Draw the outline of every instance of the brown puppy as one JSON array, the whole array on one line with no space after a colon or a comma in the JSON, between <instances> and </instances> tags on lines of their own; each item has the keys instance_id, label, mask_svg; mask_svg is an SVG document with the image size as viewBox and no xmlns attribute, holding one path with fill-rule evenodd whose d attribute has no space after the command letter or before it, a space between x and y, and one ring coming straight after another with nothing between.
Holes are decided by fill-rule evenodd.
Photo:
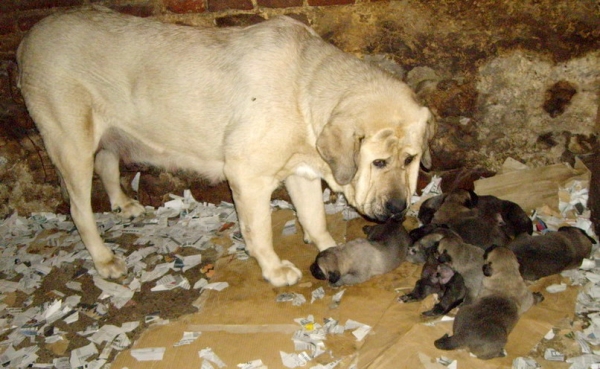
<instances>
[{"instance_id":1,"label":"brown puppy","mask_svg":"<svg viewBox=\"0 0 600 369\"><path fill-rule=\"evenodd\" d=\"M312 274L315 278L328 281L333 286L351 285L364 282L374 276L386 273L396 268L405 260L411 240L401 220L392 218L385 223L363 228L367 234L367 239L359 238L344 244L321 251L317 256L315 261L310 268Z\"/></svg>"},{"instance_id":2,"label":"brown puppy","mask_svg":"<svg viewBox=\"0 0 600 369\"><path fill-rule=\"evenodd\" d=\"M515 255L508 249L504 247L492 247L485 252L486 262L482 270L486 276L483 280L483 286L477 299L471 304L462 306L458 312L453 325L453 336L445 335L434 342L437 349L450 350L466 347L476 356L481 359L490 359L504 355L504 350L509 334L517 323L520 315L527 311L532 305L543 300L542 294L534 294L528 290L519 272L519 266Z\"/></svg>"},{"instance_id":3,"label":"brown puppy","mask_svg":"<svg viewBox=\"0 0 600 369\"><path fill-rule=\"evenodd\" d=\"M467 291L465 298L466 303L473 301L479 293L484 275L482 270L484 259L484 250L476 246L464 242L458 234L449 229L439 228L430 234L424 237L421 242L432 243L437 244L438 261L449 265L455 271L459 273L463 278Z\"/></svg>"},{"instance_id":4,"label":"brown puppy","mask_svg":"<svg viewBox=\"0 0 600 369\"><path fill-rule=\"evenodd\" d=\"M564 270L576 268L580 266L584 258L589 257L592 249L592 245L597 242L579 228L575 227L562 227L556 232L551 232L538 236L532 236L525 234L519 236L506 246L515 253L520 265L520 270L521 274L525 280L536 280L540 278L554 274L558 274Z\"/></svg>"},{"instance_id":5,"label":"brown puppy","mask_svg":"<svg viewBox=\"0 0 600 369\"><path fill-rule=\"evenodd\" d=\"M451 192L428 199L420 206L418 218L425 225L411 233L411 237L416 238L421 237L441 225L446 225L460 235L465 242L478 246L484 249L492 245L504 245L521 233L531 234L533 229L532 222L525 212L515 203L492 196L479 196L472 191L458 189Z\"/></svg>"}]
</instances>

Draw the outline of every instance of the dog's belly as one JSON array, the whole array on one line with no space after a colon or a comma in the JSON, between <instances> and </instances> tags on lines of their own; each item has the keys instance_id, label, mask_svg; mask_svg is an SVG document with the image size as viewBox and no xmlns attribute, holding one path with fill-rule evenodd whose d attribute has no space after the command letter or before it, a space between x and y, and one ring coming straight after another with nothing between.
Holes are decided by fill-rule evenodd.
<instances>
[{"instance_id":1,"label":"dog's belly","mask_svg":"<svg viewBox=\"0 0 600 369\"><path fill-rule=\"evenodd\" d=\"M195 172L213 182L224 180L223 168L225 164L221 151L214 147L210 150L202 149L197 146L203 143L197 141L195 146L189 147L180 142L179 148L176 144L159 140L166 135L151 136L145 140L129 135L120 129L112 128L104 133L100 141L99 148L117 153L122 160L127 163L145 163L171 171L181 169ZM211 144L207 142L205 146L210 148Z\"/></svg>"}]
</instances>

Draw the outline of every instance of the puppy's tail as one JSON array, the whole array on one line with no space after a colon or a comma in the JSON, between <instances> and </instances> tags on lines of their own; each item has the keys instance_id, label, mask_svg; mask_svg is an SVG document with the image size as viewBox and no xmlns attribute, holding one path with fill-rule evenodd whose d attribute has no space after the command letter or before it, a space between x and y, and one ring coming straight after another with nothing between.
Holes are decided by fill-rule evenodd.
<instances>
[{"instance_id":1,"label":"puppy's tail","mask_svg":"<svg viewBox=\"0 0 600 369\"><path fill-rule=\"evenodd\" d=\"M435 341L434 342L435 347L441 350L452 350L456 349L460 347L460 345L454 337L455 336L450 336L446 333L444 336L440 338Z\"/></svg>"}]
</instances>

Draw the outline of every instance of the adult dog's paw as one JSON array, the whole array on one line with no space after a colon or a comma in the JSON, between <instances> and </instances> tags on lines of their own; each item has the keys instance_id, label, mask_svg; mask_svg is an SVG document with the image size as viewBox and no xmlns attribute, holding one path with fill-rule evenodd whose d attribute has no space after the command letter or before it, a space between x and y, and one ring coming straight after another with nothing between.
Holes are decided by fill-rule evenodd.
<instances>
[{"instance_id":1,"label":"adult dog's paw","mask_svg":"<svg viewBox=\"0 0 600 369\"><path fill-rule=\"evenodd\" d=\"M286 260L282 260L281 264L277 267L272 268L268 270L263 270L263 277L267 280L274 286L279 287L283 286L287 286L295 284L301 279L302 275L301 271L297 268L290 262Z\"/></svg>"},{"instance_id":2,"label":"adult dog's paw","mask_svg":"<svg viewBox=\"0 0 600 369\"><path fill-rule=\"evenodd\" d=\"M115 205L112 210L117 213L122 217L126 219L132 219L144 213L145 209L143 205L141 205L138 201L133 199L129 199L126 203Z\"/></svg>"},{"instance_id":3,"label":"adult dog's paw","mask_svg":"<svg viewBox=\"0 0 600 369\"><path fill-rule=\"evenodd\" d=\"M111 278L115 279L121 277L127 273L127 264L119 257L114 254L109 261L103 262L96 262L95 265L96 268L101 277L107 279Z\"/></svg>"}]
</instances>

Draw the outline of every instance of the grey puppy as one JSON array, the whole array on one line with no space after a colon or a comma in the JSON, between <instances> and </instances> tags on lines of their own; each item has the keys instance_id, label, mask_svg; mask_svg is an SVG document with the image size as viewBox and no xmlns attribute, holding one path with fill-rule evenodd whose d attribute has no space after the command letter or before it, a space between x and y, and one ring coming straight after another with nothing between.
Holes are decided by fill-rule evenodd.
<instances>
[{"instance_id":1,"label":"grey puppy","mask_svg":"<svg viewBox=\"0 0 600 369\"><path fill-rule=\"evenodd\" d=\"M435 244L437 248L438 260L440 263L449 265L451 268L462 276L467 293L464 299L465 304L473 301L479 293L484 275L482 269L484 261L484 250L476 246L464 242L460 236L455 232L449 229L439 228L424 237L420 242L422 244Z\"/></svg>"},{"instance_id":2,"label":"grey puppy","mask_svg":"<svg viewBox=\"0 0 600 369\"><path fill-rule=\"evenodd\" d=\"M505 245L519 234L532 234L533 228L531 220L520 206L513 202L500 199L494 196L478 196L475 192L462 189L457 189L451 192L428 199L420 207L418 217L424 226L411 232L412 239L417 239L430 232L441 225L446 225L460 235L465 242L478 246L484 249L493 245Z\"/></svg>"},{"instance_id":3,"label":"grey puppy","mask_svg":"<svg viewBox=\"0 0 600 369\"><path fill-rule=\"evenodd\" d=\"M406 260L407 252L411 240L400 219L390 219L385 223L372 226L367 226L363 228L367 234L367 239L361 238L321 251L317 256L315 261L309 269L315 278L328 281L333 286L351 285L364 282L376 275L384 274L393 270Z\"/></svg>"},{"instance_id":4,"label":"grey puppy","mask_svg":"<svg viewBox=\"0 0 600 369\"><path fill-rule=\"evenodd\" d=\"M536 280L543 277L559 273L564 270L576 268L580 266L584 258L589 257L592 249L592 244L597 243L582 230L576 227L565 226L558 229L558 232L551 232L538 236L532 236L525 234L519 236L506 246L515 253L520 265L520 270L521 274L525 280Z\"/></svg>"},{"instance_id":5,"label":"grey puppy","mask_svg":"<svg viewBox=\"0 0 600 369\"><path fill-rule=\"evenodd\" d=\"M519 272L519 265L513 252L505 247L498 247L492 246L485 253L486 262L483 268L485 276L480 293L476 300L471 304L462 306L459 310L453 324L453 336L445 335L434 342L437 349L452 350L465 347L473 354L480 359L491 359L497 357L504 356L504 348L508 340L508 336L518 321L520 316L536 303L543 301L543 297L540 293L535 294L528 290Z\"/></svg>"}]
</instances>

